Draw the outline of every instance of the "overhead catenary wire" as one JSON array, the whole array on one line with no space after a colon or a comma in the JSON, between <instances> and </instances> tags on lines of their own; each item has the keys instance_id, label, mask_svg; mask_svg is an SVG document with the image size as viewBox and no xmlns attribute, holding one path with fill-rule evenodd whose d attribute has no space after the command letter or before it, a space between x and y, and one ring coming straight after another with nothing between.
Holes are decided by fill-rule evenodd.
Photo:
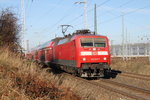
<instances>
[{"instance_id":1,"label":"overhead catenary wire","mask_svg":"<svg viewBox=\"0 0 150 100\"><path fill-rule=\"evenodd\" d=\"M81 14L68 22L66 23L70 23L69 24L74 22L83 16L84 14L83 13ZM112 0L107 0L103 2L97 6L97 8L100 7L110 1ZM88 13L90 12L95 9L93 8L89 10L86 12ZM57 24L54 25L60 24L58 23L64 19L60 19L57 23Z\"/></svg>"},{"instance_id":2,"label":"overhead catenary wire","mask_svg":"<svg viewBox=\"0 0 150 100\"><path fill-rule=\"evenodd\" d=\"M99 24L105 24L105 23L108 23L118 19L122 17L119 15L118 17L116 13L116 16L111 16L112 18L110 18L110 19L108 18L108 20L107 19L106 20L101 19L101 22ZM61 18L57 21L54 23L54 25L52 25L52 27L50 27L47 30L50 30L51 32L53 30L57 31L55 30L56 28L54 29L54 27L56 27L58 24L61 23L65 18L62 16L62 18ZM83 16L83 14L80 15L80 16L78 16L79 18L77 19L77 17L75 17L71 23L74 23L75 22L75 25L78 19L81 18ZM128 1L124 3L118 7L123 7L122 9L125 7L125 9L127 4L131 3ZM134 11L134 10L131 11L129 12L124 13L126 17L126 15L129 15L131 13L131 14L135 12L138 12L138 11ZM113 9L110 12L112 12ZM114 15L115 15L115 12L114 12ZM102 9L100 8L99 10ZM116 8L114 10L116 10ZM139 9L136 9L139 10ZM108 10L106 9L106 10ZM51 29L53 29L51 30ZM132 0L131 0L132 1ZM132 3L133 4L133 3ZM117 5L116 5L117 6ZM143 8L144 9L144 8ZM92 10L91 10L92 11ZM125 10L124 11L125 11ZM90 12L90 11L89 12ZM133 11L134 11L134 12ZM105 12L104 13L105 13ZM128 13L129 13L129 14ZM100 16L101 16L101 15ZM102 15L103 16L103 15ZM80 21L80 20L79 20ZM44 31L45 31L45 30Z\"/></svg>"},{"instance_id":3,"label":"overhead catenary wire","mask_svg":"<svg viewBox=\"0 0 150 100\"><path fill-rule=\"evenodd\" d=\"M76 20L83 16L83 13L81 14L68 22L69 23L75 22ZM98 8L110 1L112 0L107 0L103 2L99 5L96 7ZM86 12L88 13L94 10L94 8L93 8L89 10Z\"/></svg>"},{"instance_id":4,"label":"overhead catenary wire","mask_svg":"<svg viewBox=\"0 0 150 100\"><path fill-rule=\"evenodd\" d=\"M61 4L63 0L59 0L54 7L51 8L46 11L45 13L41 14L42 15L38 18L40 19L37 19L39 23L41 20L42 22L41 17L43 17L49 16L49 14L52 15L53 14L55 9L59 7L60 6L56 6L56 5L60 5ZM50 12L51 12L51 13L50 14ZM47 16L45 16L45 15L46 15Z\"/></svg>"},{"instance_id":5,"label":"overhead catenary wire","mask_svg":"<svg viewBox=\"0 0 150 100\"><path fill-rule=\"evenodd\" d=\"M28 12L26 16L27 16L27 18L30 18L30 14L32 12L32 6L33 6L33 4L34 3L33 0L28 0L27 4L28 4L27 8L26 8L28 11L27 11ZM37 18L40 18L40 19L37 19L38 21L37 22L39 23L41 19L41 17L44 17L45 15L47 15L46 13L45 14L41 14L43 16ZM57 3L58 6L60 3L62 3L63 0L60 0ZM54 9L56 9L56 6L55 7L51 8L52 10L51 11L53 11ZM32 26L31 22L29 26ZM36 33L39 33L39 32L36 32ZM29 8L30 10L28 10ZM49 11L49 12L51 12ZM50 9L49 9L50 10ZM48 13L48 12L47 12ZM29 20L29 19L28 19ZM43 25L44 26L44 25ZM42 26L41 26L42 27ZM35 32L34 33L35 33Z\"/></svg>"},{"instance_id":6,"label":"overhead catenary wire","mask_svg":"<svg viewBox=\"0 0 150 100\"><path fill-rule=\"evenodd\" d=\"M55 21L57 22L52 25L51 26L50 28L48 27L44 28L41 32L47 32L48 30L49 29L53 29L54 31L54 27L57 26L59 26L57 25L65 19L65 18L69 17L70 13L67 13L70 11L72 11L72 7L74 7L74 3L66 12L68 12L62 17L59 19L57 20L59 21Z\"/></svg>"},{"instance_id":7,"label":"overhead catenary wire","mask_svg":"<svg viewBox=\"0 0 150 100\"><path fill-rule=\"evenodd\" d=\"M107 23L116 19L122 16L119 16L121 15L117 16L114 18L109 19L101 22L100 24ZM78 19L84 15L82 14L78 16L73 19L74 20L69 21L69 23L73 23ZM54 26L57 25L61 22L61 21L65 19L64 17L60 19L55 23L56 24L51 27L56 27ZM128 1L123 4L119 6L122 7L123 7L123 6L128 4L132 1ZM111 0L106 0L106 1L99 5L97 6L99 7L108 2L109 1ZM135 11L130 11L132 12L125 13L125 15L133 12L137 12ZM91 9L89 10L87 11L89 12L93 10ZM142 9L144 9L143 7ZM139 10L138 8L137 10ZM53 29L54 28L52 28L52 29Z\"/></svg>"},{"instance_id":8,"label":"overhead catenary wire","mask_svg":"<svg viewBox=\"0 0 150 100\"><path fill-rule=\"evenodd\" d=\"M27 3L28 7L27 5L25 9L27 10L25 11L29 13L26 13L27 18L29 18L30 14L31 11L32 13L32 6L33 2L31 1L30 3L30 0L28 0L28 5Z\"/></svg>"},{"instance_id":9,"label":"overhead catenary wire","mask_svg":"<svg viewBox=\"0 0 150 100\"><path fill-rule=\"evenodd\" d=\"M98 24L105 24L113 21L118 19L118 18L122 17L122 15L119 15L113 18L110 18L110 19L99 22ZM123 17L124 16L134 13L143 9L148 8L150 7L150 5L148 5L143 7L142 7L129 12L123 14ZM93 28L95 26L93 25L90 27Z\"/></svg>"},{"instance_id":10,"label":"overhead catenary wire","mask_svg":"<svg viewBox=\"0 0 150 100\"><path fill-rule=\"evenodd\" d=\"M42 13L40 17L37 17L39 18L35 20L38 20L38 23L42 21L41 16L42 18L47 16L44 15L50 16L49 15L50 13L48 12L53 11L59 6L56 6L50 9L46 12L43 14ZM59 0L56 4L58 5L62 3L62 0ZM46 25L41 25L41 27L44 27ZM52 13L51 14L52 16Z\"/></svg>"},{"instance_id":11,"label":"overhead catenary wire","mask_svg":"<svg viewBox=\"0 0 150 100\"><path fill-rule=\"evenodd\" d=\"M144 7L142 7L138 9L136 9L132 11L125 13L124 12L124 16L127 15L134 13L143 9L148 8L150 7L150 5ZM117 19L121 17L123 15L120 15L111 19L109 19L100 23L101 24L107 23Z\"/></svg>"},{"instance_id":12,"label":"overhead catenary wire","mask_svg":"<svg viewBox=\"0 0 150 100\"><path fill-rule=\"evenodd\" d=\"M30 0L27 0L26 7L25 6L26 10L29 6Z\"/></svg>"},{"instance_id":13,"label":"overhead catenary wire","mask_svg":"<svg viewBox=\"0 0 150 100\"><path fill-rule=\"evenodd\" d=\"M120 8L136 0L130 0L126 2L119 6Z\"/></svg>"},{"instance_id":14,"label":"overhead catenary wire","mask_svg":"<svg viewBox=\"0 0 150 100\"><path fill-rule=\"evenodd\" d=\"M110 1L112 0L107 0L103 2L99 5L97 5L97 9L98 8ZM91 9L87 11L90 12L94 10L94 8L91 8Z\"/></svg>"},{"instance_id":15,"label":"overhead catenary wire","mask_svg":"<svg viewBox=\"0 0 150 100\"><path fill-rule=\"evenodd\" d=\"M130 0L118 6L117 8L120 8L134 1L135 0ZM116 8L112 9L111 11L106 11L104 12L114 16L119 17L111 12L117 9L114 9ZM104 14L102 15L101 16L101 17L105 15ZM92 26L92 25L91 24L91 26Z\"/></svg>"},{"instance_id":16,"label":"overhead catenary wire","mask_svg":"<svg viewBox=\"0 0 150 100\"><path fill-rule=\"evenodd\" d=\"M69 24L76 21L77 20L83 16L84 14L83 13L81 14L80 15L76 17L72 20L66 23L70 23ZM112 0L107 0L101 3L101 4L97 6L97 8L100 7L110 1ZM59 24L59 22L60 22L65 18L61 18L55 25ZM92 11L93 10L95 9L93 8L89 10L88 9L87 13ZM53 26L54 28L54 25Z\"/></svg>"},{"instance_id":17,"label":"overhead catenary wire","mask_svg":"<svg viewBox=\"0 0 150 100\"><path fill-rule=\"evenodd\" d=\"M49 28L48 27L43 29L41 32L45 32L49 29L55 29L53 28L59 24L59 23L63 21L68 14L67 12L67 15L65 15L61 18L54 24ZM82 12L82 14L76 17L72 20L71 19L68 23L67 21L67 25L69 22L69 24L76 21L77 20L83 16L84 14ZM107 0L103 2L99 5L97 6L99 7L112 0ZM93 10L95 9L93 8L89 10L88 9L87 13L92 11Z\"/></svg>"},{"instance_id":18,"label":"overhead catenary wire","mask_svg":"<svg viewBox=\"0 0 150 100\"><path fill-rule=\"evenodd\" d=\"M130 3L134 1L135 0L130 0L118 6L117 8L121 8ZM116 16L116 15L111 12L117 9L115 8L110 11L105 11L105 13L107 13L111 15ZM103 16L105 15L100 15Z\"/></svg>"},{"instance_id":19,"label":"overhead catenary wire","mask_svg":"<svg viewBox=\"0 0 150 100\"><path fill-rule=\"evenodd\" d=\"M121 17L121 15L115 17L115 18L112 18L105 21L102 21L100 24L104 24L104 23L107 23L112 21ZM67 23L74 23L77 20L84 15L82 14L76 17L72 20ZM137 12L138 10L144 9L144 8L147 8L147 6L146 7L143 7L139 9L137 9L130 12L124 14L124 15L127 15L131 13ZM134 1L134 0L130 0L122 4L119 7L122 7L132 2L132 1ZM99 5L97 6L97 8L100 7L111 0L107 0L105 1ZM93 8L89 10L87 12L91 12L93 10ZM58 24L59 22L57 23ZM149 7L149 6L148 6ZM92 27L93 27L93 26Z\"/></svg>"}]
</instances>

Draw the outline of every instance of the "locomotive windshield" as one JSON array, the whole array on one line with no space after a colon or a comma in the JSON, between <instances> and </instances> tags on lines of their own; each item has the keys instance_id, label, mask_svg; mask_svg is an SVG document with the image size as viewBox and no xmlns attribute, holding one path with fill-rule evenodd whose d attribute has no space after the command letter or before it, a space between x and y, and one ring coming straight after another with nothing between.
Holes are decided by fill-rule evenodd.
<instances>
[{"instance_id":1,"label":"locomotive windshield","mask_svg":"<svg viewBox=\"0 0 150 100\"><path fill-rule=\"evenodd\" d=\"M106 39L104 38L82 38L80 39L81 45L81 47L106 47Z\"/></svg>"}]
</instances>

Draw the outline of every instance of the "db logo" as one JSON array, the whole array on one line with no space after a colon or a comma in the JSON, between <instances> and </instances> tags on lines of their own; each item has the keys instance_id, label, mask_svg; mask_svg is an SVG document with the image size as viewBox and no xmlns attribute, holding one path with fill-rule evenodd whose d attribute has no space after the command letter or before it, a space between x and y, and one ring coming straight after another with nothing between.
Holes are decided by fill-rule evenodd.
<instances>
[{"instance_id":1,"label":"db logo","mask_svg":"<svg viewBox=\"0 0 150 100\"><path fill-rule=\"evenodd\" d=\"M98 55L98 52L94 52L91 54L95 55Z\"/></svg>"}]
</instances>

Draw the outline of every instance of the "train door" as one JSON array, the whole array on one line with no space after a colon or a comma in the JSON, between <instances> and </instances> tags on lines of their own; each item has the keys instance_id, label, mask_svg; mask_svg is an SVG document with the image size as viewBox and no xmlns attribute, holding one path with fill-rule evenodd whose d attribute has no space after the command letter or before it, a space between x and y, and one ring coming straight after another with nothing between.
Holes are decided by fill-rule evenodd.
<instances>
[{"instance_id":1,"label":"train door","mask_svg":"<svg viewBox=\"0 0 150 100\"><path fill-rule=\"evenodd\" d=\"M40 52L39 58L40 56L40 62L44 63L45 61L45 53L44 49L41 49Z\"/></svg>"},{"instance_id":2,"label":"train door","mask_svg":"<svg viewBox=\"0 0 150 100\"><path fill-rule=\"evenodd\" d=\"M51 62L52 58L52 47L48 48L45 50L45 59L47 62Z\"/></svg>"},{"instance_id":3,"label":"train door","mask_svg":"<svg viewBox=\"0 0 150 100\"><path fill-rule=\"evenodd\" d=\"M35 51L34 55L34 59L35 61L38 60L38 51Z\"/></svg>"},{"instance_id":4,"label":"train door","mask_svg":"<svg viewBox=\"0 0 150 100\"><path fill-rule=\"evenodd\" d=\"M50 47L49 50L49 58L51 62L52 60L52 47Z\"/></svg>"},{"instance_id":5,"label":"train door","mask_svg":"<svg viewBox=\"0 0 150 100\"><path fill-rule=\"evenodd\" d=\"M72 60L75 60L75 50L76 48L75 39L72 43L71 51L72 53Z\"/></svg>"},{"instance_id":6,"label":"train door","mask_svg":"<svg viewBox=\"0 0 150 100\"><path fill-rule=\"evenodd\" d=\"M71 62L72 61L71 65L74 66L76 66L76 44L74 39L71 44L71 56L70 54L71 58Z\"/></svg>"}]
</instances>

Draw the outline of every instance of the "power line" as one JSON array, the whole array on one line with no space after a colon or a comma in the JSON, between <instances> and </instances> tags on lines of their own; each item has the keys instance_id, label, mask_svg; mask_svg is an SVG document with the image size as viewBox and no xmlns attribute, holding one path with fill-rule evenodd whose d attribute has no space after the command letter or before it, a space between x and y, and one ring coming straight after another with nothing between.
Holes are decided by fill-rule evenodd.
<instances>
[{"instance_id":1,"label":"power line","mask_svg":"<svg viewBox=\"0 0 150 100\"><path fill-rule=\"evenodd\" d=\"M118 6L117 8L120 8L134 1L135 0L130 0ZM117 16L111 12L117 9L114 9L110 11L105 11L105 13L112 14L110 15ZM101 15L104 16L104 15L105 14Z\"/></svg>"},{"instance_id":2,"label":"power line","mask_svg":"<svg viewBox=\"0 0 150 100\"><path fill-rule=\"evenodd\" d=\"M66 12L66 14L55 23L52 25L50 29L56 30L54 28L55 26L59 26L57 25L65 19L65 18L70 17L68 16L72 14L68 13L68 12L72 11L73 8L71 7L74 7L74 3ZM45 31L46 33L49 28L47 27L43 29L42 32ZM75 18L74 20L76 20ZM83 16L83 15L82 14L82 16Z\"/></svg>"},{"instance_id":3,"label":"power line","mask_svg":"<svg viewBox=\"0 0 150 100\"><path fill-rule=\"evenodd\" d=\"M42 21L41 20L41 17L43 17L44 15L44 17L48 16L50 13L51 11L51 16L53 14L55 9L60 6L56 6L50 9L46 12L43 14L41 14L42 16L39 17L38 22ZM61 4L63 0L59 0L56 4L56 5L60 5ZM47 16L45 16L45 15L46 15Z\"/></svg>"},{"instance_id":4,"label":"power line","mask_svg":"<svg viewBox=\"0 0 150 100\"><path fill-rule=\"evenodd\" d=\"M40 14L43 16L40 17L38 18L40 19L35 19L38 20L38 23L43 19L44 16L45 18L45 15L50 15L48 14L51 10L51 12L55 10L58 6L56 6L50 9L46 12L44 13L46 14ZM56 4L58 5L62 3L63 0L59 0ZM32 6L33 0L30 5L30 9ZM43 27L45 25L40 26ZM30 11L31 13L31 10ZM28 16L29 16L29 15L28 14ZM41 18L42 17L42 19Z\"/></svg>"},{"instance_id":5,"label":"power line","mask_svg":"<svg viewBox=\"0 0 150 100\"><path fill-rule=\"evenodd\" d=\"M54 29L55 25L56 26L66 18L71 14L67 12L72 11L72 9L71 8L75 5L73 4L66 12L68 13L66 14L62 17L55 23L52 25L50 29ZM49 27L47 27L43 29L42 32L45 31L46 32L48 28Z\"/></svg>"},{"instance_id":6,"label":"power line","mask_svg":"<svg viewBox=\"0 0 150 100\"><path fill-rule=\"evenodd\" d=\"M146 8L150 7L150 5L144 7L142 7L138 9L134 10L124 14L125 15L123 16L128 15L141 10ZM117 19L121 17L121 15L118 16L111 19L109 19L100 23L101 24L107 23Z\"/></svg>"},{"instance_id":7,"label":"power line","mask_svg":"<svg viewBox=\"0 0 150 100\"><path fill-rule=\"evenodd\" d=\"M119 8L122 7L132 2L132 1L134 1L134 0L130 0L118 6L117 8ZM116 16L115 14L112 13L112 11L114 11L115 9L112 10L110 11L106 11L106 13L108 13L114 16L116 16L115 18L121 17L120 16ZM110 0L108 0L99 5L100 8L100 5L107 3L108 1L110 1ZM89 11L92 11L92 9L90 9ZM90 26L94 27L92 24ZM104 14L100 16L104 16ZM110 19L108 21L113 19ZM75 25L76 27L77 25ZM113 18L114 19L114 18Z\"/></svg>"},{"instance_id":8,"label":"power line","mask_svg":"<svg viewBox=\"0 0 150 100\"><path fill-rule=\"evenodd\" d=\"M27 0L26 7L25 6L26 10L29 6L28 7L30 0Z\"/></svg>"},{"instance_id":9,"label":"power line","mask_svg":"<svg viewBox=\"0 0 150 100\"><path fill-rule=\"evenodd\" d=\"M112 0L107 0L105 1L96 7L98 8L110 1Z\"/></svg>"},{"instance_id":10,"label":"power line","mask_svg":"<svg viewBox=\"0 0 150 100\"><path fill-rule=\"evenodd\" d=\"M55 25L56 26L66 18L70 15L71 15L71 14L67 12L72 11L72 6L73 8L74 4L67 10L65 15L59 19L58 20L58 21L51 26L50 29L54 29ZM40 32L46 31L45 32L50 28L47 27L45 28Z\"/></svg>"},{"instance_id":11,"label":"power line","mask_svg":"<svg viewBox=\"0 0 150 100\"><path fill-rule=\"evenodd\" d=\"M52 25L51 29L52 29L62 21L64 20L67 15L66 15L60 19L53 25ZM70 23L74 22L84 15L83 13L81 14L73 19L74 20L70 20L69 22L66 23ZM112 0L107 0L101 3L101 4L97 6L97 8L100 7L110 1ZM93 8L89 10L88 9L87 13L92 11L93 10L95 9ZM42 32L46 30L46 28L42 30Z\"/></svg>"},{"instance_id":12,"label":"power line","mask_svg":"<svg viewBox=\"0 0 150 100\"><path fill-rule=\"evenodd\" d=\"M135 0L130 0L118 6L117 8L120 8L132 2L133 1ZM115 10L116 9L114 9L110 11L106 11L104 12L112 15L118 17L118 16L117 16L111 12ZM101 16L101 17L105 15L104 14L102 15ZM109 20L111 20L110 18ZM119 17L120 17L121 16L119 16ZM92 27L93 27L93 26L92 25Z\"/></svg>"},{"instance_id":13,"label":"power line","mask_svg":"<svg viewBox=\"0 0 150 100\"><path fill-rule=\"evenodd\" d=\"M26 13L27 18L30 18L30 13L29 12L32 12L32 2L33 4L32 0L30 3L29 1L31 0L28 0L28 4L27 3L28 6L26 8L26 12L27 12L29 13Z\"/></svg>"},{"instance_id":14,"label":"power line","mask_svg":"<svg viewBox=\"0 0 150 100\"><path fill-rule=\"evenodd\" d=\"M143 9L148 8L150 7L150 5L146 6L145 6L134 10L127 13L125 13L122 15L117 16L113 18L103 21L100 23L97 24L103 24L108 23L117 19L123 16L124 16L134 13ZM90 27L93 28L95 26L93 25Z\"/></svg>"},{"instance_id":15,"label":"power line","mask_svg":"<svg viewBox=\"0 0 150 100\"><path fill-rule=\"evenodd\" d=\"M43 19L44 16L45 18L45 15L50 15L48 14L50 11L54 11L54 9L55 9L59 6L57 6L53 7L52 9L50 9L46 12L44 13L46 14L40 14L43 15L38 18L40 19L36 19L38 20L38 23ZM62 3L62 0L59 0L56 4L58 5ZM45 25L40 26L43 27ZM41 18L42 17L42 19Z\"/></svg>"},{"instance_id":16,"label":"power line","mask_svg":"<svg viewBox=\"0 0 150 100\"><path fill-rule=\"evenodd\" d=\"M135 0L130 0L128 1L123 4L119 6L120 8L134 1Z\"/></svg>"},{"instance_id":17,"label":"power line","mask_svg":"<svg viewBox=\"0 0 150 100\"><path fill-rule=\"evenodd\" d=\"M71 8L69 8L66 12L68 13L66 14L61 18L54 24L51 26L51 30L52 29L56 26L66 18L71 14L69 13L68 12L72 10L72 8L71 10L72 6L74 6L74 3L71 7ZM44 32L48 27L44 29L43 28ZM74 20L78 19L79 18L75 18ZM83 15L82 14L82 16L83 16ZM80 15L80 17L81 17L81 16Z\"/></svg>"},{"instance_id":18,"label":"power line","mask_svg":"<svg viewBox=\"0 0 150 100\"><path fill-rule=\"evenodd\" d=\"M68 22L73 22L77 20L78 19L83 16L83 13L81 14L72 20ZM99 5L96 7L98 8L110 1L112 0L107 0L103 2ZM86 12L88 13L94 10L94 8L93 8L89 10Z\"/></svg>"},{"instance_id":19,"label":"power line","mask_svg":"<svg viewBox=\"0 0 150 100\"><path fill-rule=\"evenodd\" d=\"M78 16L72 20L70 21L69 22L69 23L74 22L78 19L84 15L82 14L79 16ZM112 0L107 0L103 2L96 7L98 8L110 1ZM91 8L91 9L86 12L88 13L94 10L94 8ZM77 26L76 24L75 26Z\"/></svg>"}]
</instances>

